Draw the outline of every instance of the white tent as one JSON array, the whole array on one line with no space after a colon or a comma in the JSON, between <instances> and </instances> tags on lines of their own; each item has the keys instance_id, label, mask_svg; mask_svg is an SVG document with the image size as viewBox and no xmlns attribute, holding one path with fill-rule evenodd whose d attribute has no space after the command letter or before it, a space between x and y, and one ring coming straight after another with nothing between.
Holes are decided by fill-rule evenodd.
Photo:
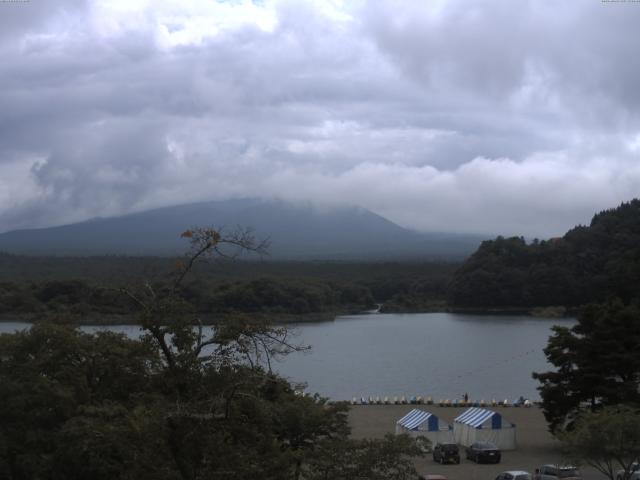
<instances>
[{"instance_id":1,"label":"white tent","mask_svg":"<svg viewBox=\"0 0 640 480\"><path fill-rule=\"evenodd\" d=\"M470 446L473 442L490 442L494 444L502 450L512 450L516 448L516 426L502 418L502 415L493 411L480 408L470 408L454 419L453 431L456 443L466 446Z\"/></svg>"},{"instance_id":2,"label":"white tent","mask_svg":"<svg viewBox=\"0 0 640 480\"><path fill-rule=\"evenodd\" d=\"M448 424L440 421L438 417L429 412L423 411L418 409L414 409L396 422L396 434L408 434L413 437L423 436L427 438L434 444L439 442L442 443L453 442L453 428Z\"/></svg>"}]
</instances>

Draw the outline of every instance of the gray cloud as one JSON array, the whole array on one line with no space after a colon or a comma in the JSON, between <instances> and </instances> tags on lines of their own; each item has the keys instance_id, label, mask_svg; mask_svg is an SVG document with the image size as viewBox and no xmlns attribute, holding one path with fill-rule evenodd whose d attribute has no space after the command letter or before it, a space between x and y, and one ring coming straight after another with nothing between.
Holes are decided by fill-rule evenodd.
<instances>
[{"instance_id":1,"label":"gray cloud","mask_svg":"<svg viewBox=\"0 0 640 480\"><path fill-rule=\"evenodd\" d=\"M184 202L240 196L271 196L329 204L360 204L408 227L425 230L557 236L575 223L588 221L593 212L638 195L640 188L640 58L633 52L640 6L630 3L573 2L562 6L540 2L406 2L380 1L348 4L337 1L196 2L123 2L64 2L54 6L37 3L0 5L0 26L12 25L0 35L0 166L0 231L21 227L48 225Z\"/></svg>"},{"instance_id":2,"label":"gray cloud","mask_svg":"<svg viewBox=\"0 0 640 480\"><path fill-rule=\"evenodd\" d=\"M57 29L71 17L76 16L87 8L87 0L60 0L55 2L31 1L22 1L4 2L0 11L0 39L7 42L20 41L22 36L26 33L40 32L49 28Z\"/></svg>"}]
</instances>

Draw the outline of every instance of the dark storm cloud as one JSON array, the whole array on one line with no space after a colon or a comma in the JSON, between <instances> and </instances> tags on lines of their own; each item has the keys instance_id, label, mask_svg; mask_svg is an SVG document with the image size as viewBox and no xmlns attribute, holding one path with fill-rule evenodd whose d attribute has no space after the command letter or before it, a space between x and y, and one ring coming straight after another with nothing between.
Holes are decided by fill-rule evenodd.
<instances>
[{"instance_id":1,"label":"dark storm cloud","mask_svg":"<svg viewBox=\"0 0 640 480\"><path fill-rule=\"evenodd\" d=\"M361 204L403 224L419 229L554 236L577 222L587 222L592 213L640 193L640 62L634 51L640 5L582 1L558 5L545 2L366 2L314 1L232 2L112 0L100 2L29 3L25 10L0 4L0 37L0 211L0 230L81 220L92 216L117 214L161 205L232 196L271 196L333 204Z\"/></svg>"}]
</instances>

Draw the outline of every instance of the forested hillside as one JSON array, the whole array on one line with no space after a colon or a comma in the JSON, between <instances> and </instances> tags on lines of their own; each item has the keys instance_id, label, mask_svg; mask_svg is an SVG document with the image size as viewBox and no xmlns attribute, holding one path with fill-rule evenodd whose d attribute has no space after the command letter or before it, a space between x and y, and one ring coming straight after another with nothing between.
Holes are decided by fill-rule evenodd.
<instances>
[{"instance_id":1,"label":"forested hillside","mask_svg":"<svg viewBox=\"0 0 640 480\"><path fill-rule=\"evenodd\" d=\"M594 216L589 226L577 226L560 238L527 243L523 237L503 238L483 242L479 248L457 271L449 287L448 300L452 307L479 307L483 308L561 306L573 307L615 296L627 302L638 295L640 284L640 200L635 199L614 209L602 211Z\"/></svg>"},{"instance_id":2,"label":"forested hillside","mask_svg":"<svg viewBox=\"0 0 640 480\"><path fill-rule=\"evenodd\" d=\"M375 303L385 303L385 311L411 311L429 309L435 305L444 306L446 287L457 264L433 262L403 263L293 262L221 261L196 265L197 278L186 281L182 287L182 296L189 302L192 309L204 318L236 313L263 314L274 320L313 320L331 318L336 314L355 312L373 308ZM31 257L0 254L0 314L5 318L44 319L52 316L73 315L81 322L130 322L134 304L119 291L131 283L147 282L159 288L167 282L167 274L180 262L180 258L107 256L99 257Z\"/></svg>"}]
</instances>

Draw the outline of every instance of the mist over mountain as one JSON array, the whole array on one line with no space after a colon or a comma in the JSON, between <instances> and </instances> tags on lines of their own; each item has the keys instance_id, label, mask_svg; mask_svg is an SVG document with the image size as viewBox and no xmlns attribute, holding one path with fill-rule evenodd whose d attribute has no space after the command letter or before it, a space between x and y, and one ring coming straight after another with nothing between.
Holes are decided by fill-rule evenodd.
<instances>
[{"instance_id":1,"label":"mist over mountain","mask_svg":"<svg viewBox=\"0 0 640 480\"><path fill-rule=\"evenodd\" d=\"M266 201L251 199L240 199L167 207L119 217L94 219L80 223L40 229L17 230L0 234L0 251L37 255L91 255L114 254L139 255L171 255L183 253L188 246L179 234L192 226L210 226L232 230L238 227L250 227L259 239L266 238L270 240L269 257L276 259L334 259L339 260L362 259L432 258L454 259L466 257L474 251L482 240L480 236L437 233L420 233L406 229L366 209L355 207L321 209L307 205L296 205L280 201Z\"/></svg>"}]
</instances>

